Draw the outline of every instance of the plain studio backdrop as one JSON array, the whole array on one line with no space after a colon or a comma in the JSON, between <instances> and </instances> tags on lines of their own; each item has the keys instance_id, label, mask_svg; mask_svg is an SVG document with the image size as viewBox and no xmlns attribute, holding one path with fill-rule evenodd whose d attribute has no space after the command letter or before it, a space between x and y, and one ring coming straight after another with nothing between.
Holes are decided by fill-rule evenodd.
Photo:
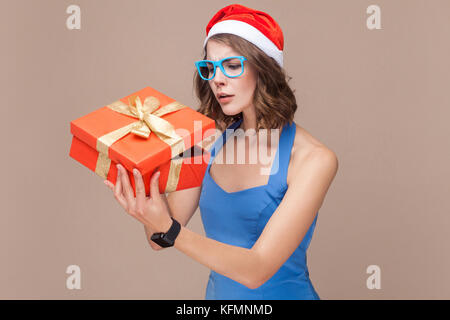
<instances>
[{"instance_id":1,"label":"plain studio backdrop","mask_svg":"<svg viewBox=\"0 0 450 320\"><path fill-rule=\"evenodd\" d=\"M1 1L1 132L0 299L204 299L209 269L173 248L154 252L146 241L143 225L126 214L99 177L68 156L71 140L69 122L148 85L195 109L198 105L193 89L194 61L200 59L206 24L217 10L234 2L222 1L119 1L105 0L37 1ZM308 253L310 277L321 299L450 299L449 182L450 171L449 124L450 42L450 2L446 0L425 0L259 1L240 1L245 6L269 12L279 23L285 35L285 65L298 101L295 121L335 152L339 160L339 170L320 210L315 231ZM78 265L81 271L81 290L66 288L69 265ZM69 5L78 5L81 11L80 29L69 30L66 25ZM367 7L375 4L380 8L381 29L369 29ZM367 280L372 275L371 266L379 266L381 289L368 289ZM187 228L204 235L198 209Z\"/></svg>"}]
</instances>

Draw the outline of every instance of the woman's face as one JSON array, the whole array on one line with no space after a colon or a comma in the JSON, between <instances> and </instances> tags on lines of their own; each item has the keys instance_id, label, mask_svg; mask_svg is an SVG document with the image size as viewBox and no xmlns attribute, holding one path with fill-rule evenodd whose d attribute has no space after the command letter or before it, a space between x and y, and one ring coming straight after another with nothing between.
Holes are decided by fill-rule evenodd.
<instances>
[{"instance_id":1,"label":"woman's face","mask_svg":"<svg viewBox=\"0 0 450 320\"><path fill-rule=\"evenodd\" d=\"M244 61L244 70L243 74L235 78L230 78L224 75L219 67L216 68L216 73L213 79L209 80L209 84L216 99L221 106L223 113L230 116L238 114L249 108L253 108L253 96L256 86L256 71L249 65L247 61ZM210 39L207 44L207 60L217 61L227 57L240 55L227 45L218 42ZM221 93L233 96L223 101L218 98Z\"/></svg>"}]
</instances>

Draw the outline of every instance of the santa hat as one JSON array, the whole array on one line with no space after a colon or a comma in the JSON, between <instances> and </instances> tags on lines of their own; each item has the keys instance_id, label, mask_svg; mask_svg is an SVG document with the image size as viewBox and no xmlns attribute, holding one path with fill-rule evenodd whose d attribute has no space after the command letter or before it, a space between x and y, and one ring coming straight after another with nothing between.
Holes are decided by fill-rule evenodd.
<instances>
[{"instance_id":1,"label":"santa hat","mask_svg":"<svg viewBox=\"0 0 450 320\"><path fill-rule=\"evenodd\" d=\"M241 37L254 44L269 56L275 59L282 68L283 64L283 50L284 42L282 30L275 20L271 16L264 12L255 10L238 4L233 4L223 8L217 12L207 25L206 30L207 35L203 46L205 47L209 38L215 34L226 33L233 34Z\"/></svg>"}]
</instances>

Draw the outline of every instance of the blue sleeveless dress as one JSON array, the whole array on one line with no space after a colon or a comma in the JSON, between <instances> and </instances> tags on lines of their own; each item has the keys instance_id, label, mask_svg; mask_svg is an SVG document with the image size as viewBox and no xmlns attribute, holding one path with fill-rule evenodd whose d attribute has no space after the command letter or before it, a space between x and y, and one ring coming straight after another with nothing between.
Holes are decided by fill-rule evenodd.
<instances>
[{"instance_id":1,"label":"blue sleeveless dress","mask_svg":"<svg viewBox=\"0 0 450 320\"><path fill-rule=\"evenodd\" d=\"M259 237L268 221L282 200L288 187L286 180L289 161L296 130L295 123L285 125L282 129L277 151L272 166L268 184L254 187L235 192L227 192L220 187L209 174L210 167L215 156L242 121L242 118L228 127L222 134L215 142L211 149L211 157L202 184L199 206L206 237L225 243L250 249ZM301 243L289 258L269 280L256 289L251 289L223 275L211 270L206 288L206 294L205 299L246 300L320 300L309 278L306 253L317 221L317 213L314 220Z\"/></svg>"}]
</instances>

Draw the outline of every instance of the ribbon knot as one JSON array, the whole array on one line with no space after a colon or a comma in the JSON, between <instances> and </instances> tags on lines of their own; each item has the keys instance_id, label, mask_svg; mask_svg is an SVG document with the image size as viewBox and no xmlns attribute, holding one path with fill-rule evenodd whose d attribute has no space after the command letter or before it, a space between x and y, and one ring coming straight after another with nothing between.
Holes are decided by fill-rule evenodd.
<instances>
[{"instance_id":1,"label":"ribbon knot","mask_svg":"<svg viewBox=\"0 0 450 320\"><path fill-rule=\"evenodd\" d=\"M152 127L155 126L155 121L153 117L152 118L152 113L157 110L160 105L159 100L155 97L148 97L144 100L144 104L142 104L140 97L134 97L134 96L128 99L129 103L128 106L131 113L139 120L131 131L133 133L144 138L148 138L152 130ZM166 121L168 123L169 127L174 128L171 124ZM158 131L157 126L154 131ZM161 133L164 134L164 132Z\"/></svg>"},{"instance_id":2,"label":"ribbon knot","mask_svg":"<svg viewBox=\"0 0 450 320\"><path fill-rule=\"evenodd\" d=\"M172 157L173 157L184 151L184 145L183 138L176 133L175 129L171 123L160 117L187 107L175 101L160 108L160 102L156 97L150 96L145 98L144 103L142 103L140 98L134 96L129 99L129 105L119 100L107 106L114 111L136 118L138 121L131 123L131 124L118 129L99 138L97 144L97 150L108 155L108 148L115 142L130 132L144 138L148 138L152 131L162 140L170 146L172 150Z\"/></svg>"}]
</instances>

